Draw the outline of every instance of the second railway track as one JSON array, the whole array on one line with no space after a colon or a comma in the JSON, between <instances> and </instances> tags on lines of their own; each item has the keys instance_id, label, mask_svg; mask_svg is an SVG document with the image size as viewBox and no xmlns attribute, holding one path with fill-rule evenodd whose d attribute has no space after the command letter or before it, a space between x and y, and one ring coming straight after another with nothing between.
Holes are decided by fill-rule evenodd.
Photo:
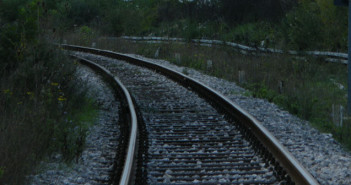
<instances>
[{"instance_id":1,"label":"second railway track","mask_svg":"<svg viewBox=\"0 0 351 185\"><path fill-rule=\"evenodd\" d=\"M134 98L139 110L139 124L143 125L140 131L138 158L135 173L135 184L258 184L318 184L304 168L286 151L277 151L282 146L276 143L272 144L273 136L260 136L259 129L249 123L253 119L244 112L239 117L229 113L230 105L223 105L212 95L204 95L203 91L199 96L196 92L201 91L201 88L184 79L184 76L168 75L172 78L185 81L184 87L160 74L154 72L158 69L151 70L129 64L123 61L90 54L76 53L76 55L86 58L103 66L121 79ZM106 55L111 57L111 53ZM243 110L235 110L239 112Z\"/></svg>"}]
</instances>

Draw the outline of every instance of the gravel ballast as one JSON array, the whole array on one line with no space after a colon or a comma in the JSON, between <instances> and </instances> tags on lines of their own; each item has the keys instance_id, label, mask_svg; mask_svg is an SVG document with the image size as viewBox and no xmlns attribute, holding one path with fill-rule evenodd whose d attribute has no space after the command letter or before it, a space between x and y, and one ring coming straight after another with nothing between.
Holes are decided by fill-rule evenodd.
<instances>
[{"instance_id":1,"label":"gravel ballast","mask_svg":"<svg viewBox=\"0 0 351 185\"><path fill-rule=\"evenodd\" d=\"M226 120L224 115L220 113L206 101L198 96L197 94L157 73L152 70L129 64L119 60L113 60L101 57L91 57L83 56L105 67L118 77L128 89L135 100L135 105L139 107L140 112L143 118L143 122L147 131L148 151L144 153L147 159L145 162L145 176L150 185L181 184L185 185L192 184L216 184L220 183L235 184L284 184L286 179L280 179L275 170L273 165L266 165L265 160L262 156L257 155L254 149L231 120Z\"/></svg>"},{"instance_id":2,"label":"gravel ballast","mask_svg":"<svg viewBox=\"0 0 351 185\"><path fill-rule=\"evenodd\" d=\"M101 78L88 68L81 66L78 71L78 73L82 81L87 81L89 88L88 94L95 100L98 105L99 109L98 117L93 126L89 130L86 140L86 146L78 160L78 163L67 164L62 160L62 156L58 154L40 164L35 175L29 176L29 184L33 185L44 184L60 184L67 185L80 184L89 185L108 184L110 173L113 168L113 164L118 145L117 140L119 136L119 129L117 124L118 118L118 112L119 102L116 100L110 87L105 84Z\"/></svg>"},{"instance_id":3,"label":"gravel ballast","mask_svg":"<svg viewBox=\"0 0 351 185\"><path fill-rule=\"evenodd\" d=\"M203 74L195 70L183 67L180 67L163 60L153 59L148 58L133 54L127 54L130 56L143 59L144 60L171 68L180 72L186 71L187 75L209 86L226 96L254 116L258 120L271 132L275 135L278 139L313 176L318 180L320 184L341 185L346 185L351 184L351 155L337 142L333 139L331 134L326 133L322 133L311 127L307 121L302 120L295 116L280 108L276 105L265 100L244 96L245 90L234 83L221 79Z\"/></svg>"},{"instance_id":4,"label":"gravel ballast","mask_svg":"<svg viewBox=\"0 0 351 185\"><path fill-rule=\"evenodd\" d=\"M221 79L203 74L195 70L187 68L187 75L211 87L226 96L254 116L258 120L271 132L278 138L281 142L310 173L318 180L320 184L341 185L347 185L351 184L351 155L337 142L333 139L331 134L325 133L321 133L310 125L307 121L302 120L273 104L265 100L244 96L245 90L234 83ZM90 148L87 147L82 156L79 163L69 167L63 165L62 163L54 162L45 165L55 170L48 170L33 177L33 184L46 184L43 182L51 182L47 184L95 184L94 181L89 182L89 178L84 178L87 176L90 163L83 161L87 158L83 155L89 156ZM136 55L130 53L130 56L139 58L171 68L180 72L184 72L184 67L180 67L163 60L150 59ZM117 119L117 115L110 115L108 108L100 113L99 119L105 120L112 120ZM102 101L103 106L109 107L109 103ZM92 146L88 142L96 142L87 140L87 146ZM98 147L102 147L98 142ZM106 88L104 92L109 91ZM96 158L97 162L100 159ZM48 180L44 181L45 177Z\"/></svg>"},{"instance_id":5,"label":"gravel ballast","mask_svg":"<svg viewBox=\"0 0 351 185\"><path fill-rule=\"evenodd\" d=\"M276 105L265 100L244 96L245 89L239 87L236 83L203 74L190 68L186 68L187 75L209 86L226 96L234 102L254 116L258 120L277 138L314 177L318 180L320 184L341 185L347 185L351 184L351 155L337 142L333 139L331 134L326 133L322 133L311 127L307 121L302 120L282 109ZM167 61L146 58L135 54L128 55L168 67L183 73L185 67L180 67L172 64Z\"/></svg>"}]
</instances>

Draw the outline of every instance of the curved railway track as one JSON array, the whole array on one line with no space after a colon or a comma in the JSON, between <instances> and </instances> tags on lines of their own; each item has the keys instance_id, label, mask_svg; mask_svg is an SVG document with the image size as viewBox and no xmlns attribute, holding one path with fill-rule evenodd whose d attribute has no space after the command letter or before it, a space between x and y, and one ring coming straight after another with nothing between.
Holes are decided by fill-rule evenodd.
<instances>
[{"instance_id":1,"label":"curved railway track","mask_svg":"<svg viewBox=\"0 0 351 185\"><path fill-rule=\"evenodd\" d=\"M133 96L138 110L136 114L132 113L130 121L138 117L138 123L133 123L140 128L138 133L135 126L127 130L132 131L127 139L130 144L138 144L129 147L124 154L125 158L120 157L115 166L121 166L123 162L124 168L113 174L114 184L191 184L195 183L204 184L319 184L275 138L254 118L241 108L210 88L182 74L155 64L125 55L103 50L67 45L62 45L65 49L95 54L95 56L84 54L84 58L91 60L111 71L108 75L110 79L116 79L114 75L121 79ZM129 97L129 107L132 112L133 104ZM89 65L95 65L92 61ZM130 65L124 62L135 64Z\"/></svg>"},{"instance_id":2,"label":"curved railway track","mask_svg":"<svg viewBox=\"0 0 351 185\"><path fill-rule=\"evenodd\" d=\"M136 162L137 148L138 131L137 116L133 102L131 96L125 86L121 82L121 81L112 74L104 67L91 61L72 55L71 56L79 60L80 63L89 67L104 77L104 78L114 90L116 95L120 101L119 122L121 134L118 141L118 147L123 149L116 151L115 162L114 160L113 170L110 175L110 184L117 184L118 181L121 184L132 184L134 179L133 177L135 169Z\"/></svg>"}]
</instances>

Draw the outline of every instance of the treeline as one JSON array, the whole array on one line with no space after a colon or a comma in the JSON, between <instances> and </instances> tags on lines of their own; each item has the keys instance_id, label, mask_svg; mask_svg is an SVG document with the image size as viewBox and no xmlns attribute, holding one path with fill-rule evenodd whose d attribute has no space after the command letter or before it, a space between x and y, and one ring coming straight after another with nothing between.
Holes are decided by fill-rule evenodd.
<instances>
[{"instance_id":1,"label":"treeline","mask_svg":"<svg viewBox=\"0 0 351 185\"><path fill-rule=\"evenodd\" d=\"M110 36L133 35L148 35L178 37L183 37L187 39L200 38L218 39L237 42L254 46L273 47L282 49L347 51L347 8L333 6L333 0L248 0L244 1L240 0L129 0L40 0L45 4L42 15L47 28L57 31L56 35L62 35L68 31L77 31L84 26L85 32L93 32ZM9 19L13 19L17 16L14 4L21 4L28 0L3 0L0 11L7 14ZM91 30L86 30L87 26Z\"/></svg>"},{"instance_id":2,"label":"treeline","mask_svg":"<svg viewBox=\"0 0 351 185\"><path fill-rule=\"evenodd\" d=\"M71 1L41 0L47 4L46 9L49 11L48 16L54 26L66 29L73 29L74 25L79 26L87 25L101 30L105 33L118 35L125 34L136 34L151 33L154 28L158 28L165 24L175 23L181 20L189 20L196 23L219 22L230 25L235 25L248 22L253 22L266 20L269 21L276 21L281 19L287 11L293 7L295 0L284 1L278 0L266 0L268 1L252 0L243 1L237 0L194 0L190 1L170 0L102 0L98 1L90 0L69 0Z\"/></svg>"}]
</instances>

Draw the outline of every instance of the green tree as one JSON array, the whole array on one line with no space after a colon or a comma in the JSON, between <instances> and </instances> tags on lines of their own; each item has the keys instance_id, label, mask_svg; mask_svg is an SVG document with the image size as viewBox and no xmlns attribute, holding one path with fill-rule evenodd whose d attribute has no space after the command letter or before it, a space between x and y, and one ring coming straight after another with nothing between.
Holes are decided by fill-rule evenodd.
<instances>
[{"instance_id":1,"label":"green tree","mask_svg":"<svg viewBox=\"0 0 351 185\"><path fill-rule=\"evenodd\" d=\"M313 2L314 3L301 3L299 7L297 7L292 11L288 13L282 25L283 34L287 42L289 47L295 49L299 50L314 49L318 48L322 45L323 37L323 23L319 14L319 9L317 4Z\"/></svg>"}]
</instances>

